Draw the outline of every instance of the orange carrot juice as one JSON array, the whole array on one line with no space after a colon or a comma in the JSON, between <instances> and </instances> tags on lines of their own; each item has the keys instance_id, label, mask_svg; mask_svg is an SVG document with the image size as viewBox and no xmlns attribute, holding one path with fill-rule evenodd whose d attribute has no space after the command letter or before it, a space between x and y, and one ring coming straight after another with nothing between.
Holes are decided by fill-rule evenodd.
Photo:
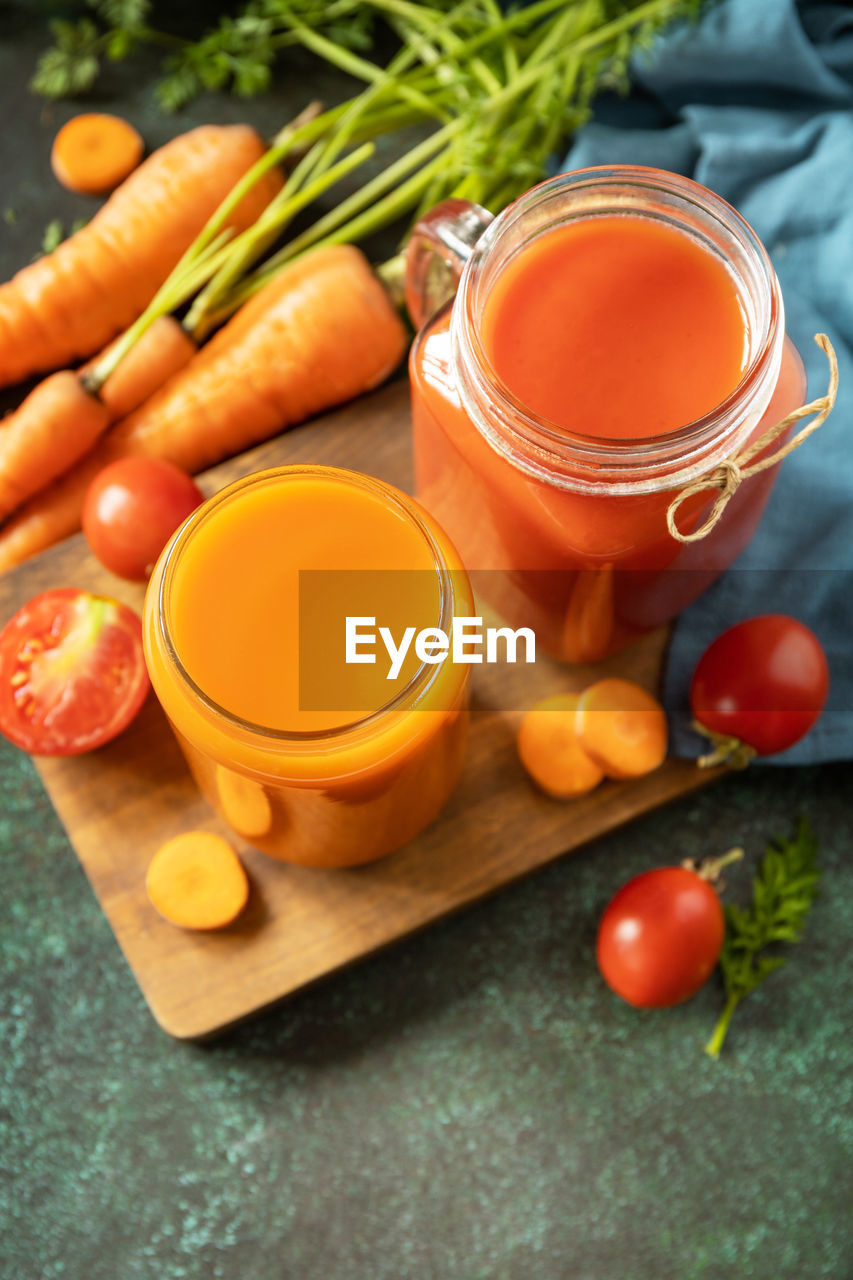
<instances>
[{"instance_id":1,"label":"orange carrot juice","mask_svg":"<svg viewBox=\"0 0 853 1280\"><path fill-rule=\"evenodd\" d=\"M453 617L472 613L470 589L458 557L440 527L409 498L377 480L335 468L293 467L258 473L223 490L194 513L161 557L147 591L144 623L146 656L153 684L202 792L236 833L264 851L291 862L326 867L349 866L385 855L417 834L441 809L460 772L466 728L467 669L451 663L424 664L410 648L393 680L380 653L375 661L347 661L346 630L348 616L399 637L407 627L448 629Z\"/></svg>"},{"instance_id":2,"label":"orange carrot juice","mask_svg":"<svg viewBox=\"0 0 853 1280\"><path fill-rule=\"evenodd\" d=\"M426 324L412 350L411 371L417 495L447 529L481 593L514 625L531 625L544 649L569 661L595 662L678 612L739 555L757 526L777 471L774 467L743 482L716 528L696 543L681 543L667 530L667 508L685 485L704 475L802 402L805 387L801 361L785 335L782 300L769 258L747 225L729 206L696 183L659 171L617 166L562 175L534 189L489 225L468 259L456 298ZM709 491L692 496L679 510L679 526L689 531L703 520L715 495Z\"/></svg>"}]
</instances>

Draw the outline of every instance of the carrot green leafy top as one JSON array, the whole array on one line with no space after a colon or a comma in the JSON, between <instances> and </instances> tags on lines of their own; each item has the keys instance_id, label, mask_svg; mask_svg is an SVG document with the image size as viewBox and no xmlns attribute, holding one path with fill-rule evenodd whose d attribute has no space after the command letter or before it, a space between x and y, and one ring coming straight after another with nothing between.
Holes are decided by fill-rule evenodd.
<instances>
[{"instance_id":1,"label":"carrot green leafy top","mask_svg":"<svg viewBox=\"0 0 853 1280\"><path fill-rule=\"evenodd\" d=\"M257 93L267 85L277 50L296 44L364 84L360 92L337 106L299 118L276 138L260 169L287 158L288 172L282 191L252 229L233 240L223 231L226 215L220 210L112 359L115 363L154 317L195 297L183 324L200 341L272 278L285 263L318 245L359 242L403 217L412 219L450 196L470 200L496 212L544 177L555 152L588 115L596 91L625 83L629 57L671 22L697 12L702 0L536 0L522 8L502 8L497 0L331 0L255 0L195 43L169 37L168 78L160 83L161 101L174 108L203 88L231 87L236 93ZM56 27L58 44L44 56L34 83L38 91L56 94L79 90L96 75L99 56L125 57L137 43L154 40L147 0L94 0L103 30L89 19ZM282 244L280 238L295 216L375 154L377 139L395 160ZM392 34L395 50L384 64L368 56L378 18ZM226 202L229 209L261 173L257 165ZM419 125L422 139L414 145L403 130ZM118 47L99 44L111 31Z\"/></svg>"}]
</instances>

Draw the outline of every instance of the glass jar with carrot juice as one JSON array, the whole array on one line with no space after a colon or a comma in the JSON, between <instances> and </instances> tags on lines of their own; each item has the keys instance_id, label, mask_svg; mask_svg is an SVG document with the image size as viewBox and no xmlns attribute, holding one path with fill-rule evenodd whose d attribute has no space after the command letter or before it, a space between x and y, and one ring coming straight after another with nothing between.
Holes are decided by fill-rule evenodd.
<instances>
[{"instance_id":1,"label":"glass jar with carrot juice","mask_svg":"<svg viewBox=\"0 0 853 1280\"><path fill-rule=\"evenodd\" d=\"M708 535L685 541L705 521L717 493L697 486L679 502L675 527L667 518L680 494L801 405L806 385L802 361L784 331L783 301L769 256L749 226L725 201L688 179L646 167L614 166L560 175L531 190L496 218L459 200L447 202L418 223L407 249L407 301L420 330L410 358L417 496L449 532L481 594L513 624L533 626L543 648L567 661L595 662L678 613L736 559L757 528L778 469L775 465L742 481ZM454 299L429 316L445 271L458 286Z\"/></svg>"},{"instance_id":2,"label":"glass jar with carrot juice","mask_svg":"<svg viewBox=\"0 0 853 1280\"><path fill-rule=\"evenodd\" d=\"M456 551L434 519L403 493L378 480L338 468L293 466L258 473L225 488L193 513L161 556L147 589L144 616L145 653L152 683L203 794L235 833L259 849L289 862L320 867L345 867L379 858L409 841L437 815L457 781L462 765L467 725L467 667L449 662L422 661L411 646L394 677L368 638L384 625L395 638L407 628L451 630L453 617L472 614L471 588ZM348 646L347 618L357 619L358 644Z\"/></svg>"}]
</instances>

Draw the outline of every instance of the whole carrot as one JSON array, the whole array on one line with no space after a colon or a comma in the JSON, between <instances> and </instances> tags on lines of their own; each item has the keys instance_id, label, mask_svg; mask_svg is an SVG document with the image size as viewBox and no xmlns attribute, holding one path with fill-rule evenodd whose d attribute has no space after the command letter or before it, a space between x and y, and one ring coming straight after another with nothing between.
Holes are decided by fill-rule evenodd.
<instances>
[{"instance_id":1,"label":"whole carrot","mask_svg":"<svg viewBox=\"0 0 853 1280\"><path fill-rule=\"evenodd\" d=\"M0 286L0 386L15 382L35 372L69 364L98 350L139 315L231 188L265 152L265 144L252 128L243 125L202 126L176 138L151 154L120 186L89 223L51 253L22 269L12 280ZM272 170L251 190L230 219L238 230L252 224L281 185L281 176Z\"/></svg>"},{"instance_id":2,"label":"whole carrot","mask_svg":"<svg viewBox=\"0 0 853 1280\"><path fill-rule=\"evenodd\" d=\"M400 363L407 345L407 333L388 295L362 252L350 244L318 248L293 261L256 294L162 389L111 430L100 446L109 457L142 454L163 457L193 473L258 443L290 425L377 386Z\"/></svg>"},{"instance_id":3,"label":"whole carrot","mask_svg":"<svg viewBox=\"0 0 853 1280\"><path fill-rule=\"evenodd\" d=\"M348 244L314 250L288 264L233 317L203 348L156 393L104 435L95 447L67 472L28 501L0 529L0 573L78 530L87 486L102 467L120 456L141 455L165 458L192 474L242 451L293 424L377 386L399 364L407 347L407 333L386 291L361 252Z\"/></svg>"},{"instance_id":4,"label":"whole carrot","mask_svg":"<svg viewBox=\"0 0 853 1280\"><path fill-rule=\"evenodd\" d=\"M227 227L235 209L245 208L246 193L259 183L269 185L270 168L290 155L292 142L320 116L320 104L312 103L277 134L269 150L241 176L138 317L125 332L74 374L67 371L47 377L0 426L0 520L76 463L109 425L132 412L196 354L197 341L174 315L230 251ZM270 217L281 218L286 211L287 190L280 190L252 225L233 243L240 249L248 235L268 236ZM329 167L324 182L334 181L340 170L352 166L349 161ZM324 184L315 182L311 191Z\"/></svg>"}]
</instances>

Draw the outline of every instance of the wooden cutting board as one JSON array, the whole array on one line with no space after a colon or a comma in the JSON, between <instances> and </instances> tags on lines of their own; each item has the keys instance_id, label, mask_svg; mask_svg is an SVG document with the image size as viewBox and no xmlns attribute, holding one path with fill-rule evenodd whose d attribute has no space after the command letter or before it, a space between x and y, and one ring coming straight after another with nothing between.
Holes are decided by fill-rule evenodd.
<instances>
[{"instance_id":1,"label":"wooden cutting board","mask_svg":"<svg viewBox=\"0 0 853 1280\"><path fill-rule=\"evenodd\" d=\"M605 783L589 795L570 802L555 802L534 791L517 760L513 739L519 715L496 707L524 706L551 692L580 687L604 673L626 675L655 690L667 635L660 630L596 670L562 667L540 657L534 667L500 667L501 688L497 698L488 680L498 669L475 668L474 705L467 762L460 784L443 813L417 840L379 863L347 871L322 871L288 866L236 842L253 884L249 907L234 927L210 935L185 932L162 920L147 900L144 882L149 859L165 839L190 827L225 831L199 795L153 694L132 727L108 746L81 758L35 760L39 773L120 946L158 1023L179 1039L207 1037L336 970L476 900L635 817L704 784L716 775L674 758L648 777L629 783ZM361 470L409 490L411 477L408 384L400 382L215 468L201 479L206 492L259 468L290 462L332 464ZM111 594L140 609L144 589L118 580L100 567L79 534L0 580L0 624L37 591L69 585ZM507 696L506 680L513 681L512 699Z\"/></svg>"}]
</instances>

